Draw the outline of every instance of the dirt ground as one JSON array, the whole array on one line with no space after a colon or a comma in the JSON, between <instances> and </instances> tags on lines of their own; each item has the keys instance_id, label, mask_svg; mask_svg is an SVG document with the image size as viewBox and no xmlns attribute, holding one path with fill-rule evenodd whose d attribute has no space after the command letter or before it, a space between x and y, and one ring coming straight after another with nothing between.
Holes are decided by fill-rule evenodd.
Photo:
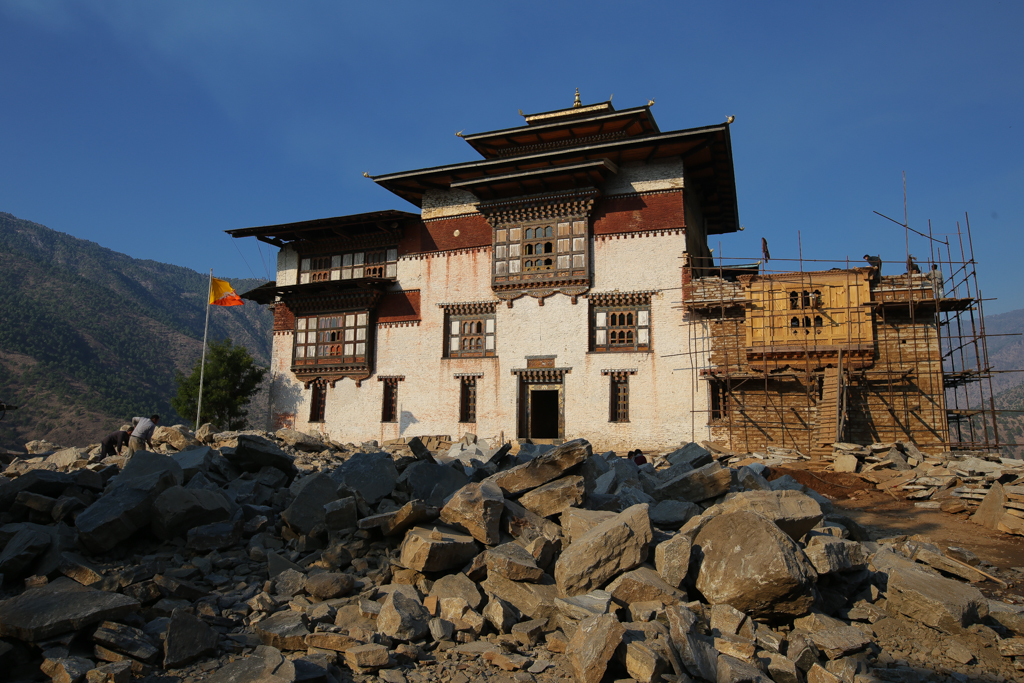
<instances>
[{"instance_id":1,"label":"dirt ground","mask_svg":"<svg viewBox=\"0 0 1024 683\"><path fill-rule=\"evenodd\" d=\"M969 513L950 514L936 510L915 508L914 503L901 497L898 492L890 493L877 489L875 485L854 474L832 472L823 469L824 463L810 462L798 463L785 468L772 468L768 479L788 475L832 500L837 513L846 515L865 528L874 539L900 535L923 535L944 550L950 546L965 548L976 554L982 561L1001 570L982 569L997 576L1009 585L1004 588L989 580L979 586L987 595L1018 603L1024 603L1024 538L995 531L971 522Z\"/></svg>"}]
</instances>

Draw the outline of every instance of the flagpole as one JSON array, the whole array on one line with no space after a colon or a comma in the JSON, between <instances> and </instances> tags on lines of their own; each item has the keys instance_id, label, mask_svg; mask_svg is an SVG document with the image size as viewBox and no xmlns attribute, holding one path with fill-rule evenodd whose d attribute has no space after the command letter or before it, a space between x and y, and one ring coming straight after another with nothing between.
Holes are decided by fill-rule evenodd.
<instances>
[{"instance_id":1,"label":"flagpole","mask_svg":"<svg viewBox=\"0 0 1024 683\"><path fill-rule=\"evenodd\" d=\"M198 430L200 426L200 419L204 376L205 362L205 356L207 345L207 339L210 311L210 304L209 300L212 295L212 275L213 269L210 270L208 293L207 300L206 320L204 330L203 348L201 364L200 384L197 411L197 416L194 429Z\"/></svg>"}]
</instances>

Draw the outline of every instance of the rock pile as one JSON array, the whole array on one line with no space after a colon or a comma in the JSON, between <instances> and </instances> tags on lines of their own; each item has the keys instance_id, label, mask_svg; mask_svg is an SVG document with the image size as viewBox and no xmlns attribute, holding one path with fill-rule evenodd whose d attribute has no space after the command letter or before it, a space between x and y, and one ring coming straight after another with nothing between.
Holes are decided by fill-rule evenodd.
<instances>
[{"instance_id":1,"label":"rock pile","mask_svg":"<svg viewBox=\"0 0 1024 683\"><path fill-rule=\"evenodd\" d=\"M466 683L471 680L553 681L569 676L581 683L628 678L634 681L846 681L965 680L980 673L1016 679L1024 668L1024 608L988 599L971 583L984 579L964 553L954 559L918 536L869 541L862 528L832 510L831 502L786 476L768 482L759 464L730 468L730 455L692 443L641 466L612 453L594 454L585 439L549 446L413 438L387 445L341 445L298 432L214 434L206 425L195 434L180 426L161 430L159 451L101 460L94 450L32 444L30 456L11 460L0 479L0 562L5 598L0 604L0 665L10 680L117 681L146 677L153 681L361 681Z\"/></svg>"},{"instance_id":2,"label":"rock pile","mask_svg":"<svg viewBox=\"0 0 1024 683\"><path fill-rule=\"evenodd\" d=\"M968 451L962 452L947 452L940 455L925 454L909 443L895 442L861 446L836 442L831 460L833 471L855 473L884 490L899 491L918 508L937 509L950 513L972 512L972 520L989 528L1016 535L1024 535L1024 461L1001 457L992 453Z\"/></svg>"}]
</instances>

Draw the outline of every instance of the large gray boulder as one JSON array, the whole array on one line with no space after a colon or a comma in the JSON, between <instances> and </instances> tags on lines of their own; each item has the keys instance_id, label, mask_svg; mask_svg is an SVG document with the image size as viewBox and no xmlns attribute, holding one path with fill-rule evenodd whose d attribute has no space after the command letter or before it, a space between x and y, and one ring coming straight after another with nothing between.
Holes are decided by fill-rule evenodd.
<instances>
[{"instance_id":1,"label":"large gray boulder","mask_svg":"<svg viewBox=\"0 0 1024 683\"><path fill-rule=\"evenodd\" d=\"M409 641L417 640L424 637L429 631L430 614L420 601L402 591L396 591L390 593L381 607L377 620L377 631L396 640Z\"/></svg>"},{"instance_id":2,"label":"large gray boulder","mask_svg":"<svg viewBox=\"0 0 1024 683\"><path fill-rule=\"evenodd\" d=\"M532 490L520 497L518 503L542 517L547 517L562 513L565 509L578 506L583 503L585 495L584 478L578 475L572 475L557 479Z\"/></svg>"},{"instance_id":3,"label":"large gray boulder","mask_svg":"<svg viewBox=\"0 0 1024 683\"><path fill-rule=\"evenodd\" d=\"M398 478L397 470L391 457L386 453L354 453L343 465L332 472L331 477L344 488L354 492L358 492L369 505L375 505L393 492Z\"/></svg>"},{"instance_id":4,"label":"large gray boulder","mask_svg":"<svg viewBox=\"0 0 1024 683\"><path fill-rule=\"evenodd\" d=\"M245 472L258 472L264 467L272 467L281 471L288 477L289 481L294 477L296 470L294 462L295 458L281 450L274 442L259 436L244 434L239 434L234 449L222 447L221 452L228 461L236 467Z\"/></svg>"},{"instance_id":5,"label":"large gray boulder","mask_svg":"<svg viewBox=\"0 0 1024 683\"><path fill-rule=\"evenodd\" d=\"M65 633L78 630L103 621L123 619L140 608L140 603L133 598L121 594L87 588L68 578L60 578L43 587L30 589L13 598L0 602L0 636L14 637L26 641L40 641Z\"/></svg>"},{"instance_id":6,"label":"large gray boulder","mask_svg":"<svg viewBox=\"0 0 1024 683\"><path fill-rule=\"evenodd\" d=\"M528 462L497 473L486 479L497 485L508 495L513 496L537 487L560 477L568 470L584 461L592 455L592 449L590 443L583 439L575 439L559 446Z\"/></svg>"},{"instance_id":7,"label":"large gray boulder","mask_svg":"<svg viewBox=\"0 0 1024 683\"><path fill-rule=\"evenodd\" d=\"M555 565L554 577L562 594L568 596L579 595L601 587L617 575L636 567L647 559L648 548L653 536L649 518L647 505L636 505L601 523L574 540L562 553Z\"/></svg>"},{"instance_id":8,"label":"large gray boulder","mask_svg":"<svg viewBox=\"0 0 1024 683\"><path fill-rule=\"evenodd\" d=\"M977 588L957 581L927 574L912 568L899 568L889 572L886 609L891 614L904 616L946 633L957 634L970 625L978 622L988 615L988 601Z\"/></svg>"},{"instance_id":9,"label":"large gray boulder","mask_svg":"<svg viewBox=\"0 0 1024 683\"><path fill-rule=\"evenodd\" d=\"M187 489L180 486L174 486L162 492L153 503L152 529L157 536L164 540L185 536L191 528L205 524L226 520L231 516L231 507L226 497L218 491L202 489Z\"/></svg>"},{"instance_id":10,"label":"large gray boulder","mask_svg":"<svg viewBox=\"0 0 1024 683\"><path fill-rule=\"evenodd\" d=\"M492 483L486 481L481 483L469 483L454 493L451 499L440 511L440 519L446 523L469 533L477 540L488 545L494 545L499 541L501 516L504 509L504 500L501 489Z\"/></svg>"},{"instance_id":11,"label":"large gray boulder","mask_svg":"<svg viewBox=\"0 0 1024 683\"><path fill-rule=\"evenodd\" d=\"M37 558L43 554L50 545L51 539L49 535L38 530L30 528L23 528L5 545L0 555L0 574L6 580L19 579L30 574L31 569Z\"/></svg>"},{"instance_id":12,"label":"large gray boulder","mask_svg":"<svg viewBox=\"0 0 1024 683\"><path fill-rule=\"evenodd\" d=\"M286 443L289 447L308 452L319 452L325 449L325 443L318 437L289 428L283 428L276 431L275 436Z\"/></svg>"},{"instance_id":13,"label":"large gray boulder","mask_svg":"<svg viewBox=\"0 0 1024 683\"><path fill-rule=\"evenodd\" d=\"M464 473L454 467L423 460L413 463L404 469L398 481L398 486L402 489L408 491L412 499L420 499L439 507L443 505L446 498L469 482L469 478Z\"/></svg>"},{"instance_id":14,"label":"large gray boulder","mask_svg":"<svg viewBox=\"0 0 1024 683\"><path fill-rule=\"evenodd\" d=\"M293 486L300 487L296 493L292 503L281 514L282 519L289 527L301 534L309 534L316 526L325 522L326 516L325 506L339 499L339 484L327 474L317 473L298 482Z\"/></svg>"},{"instance_id":15,"label":"large gray boulder","mask_svg":"<svg viewBox=\"0 0 1024 683\"><path fill-rule=\"evenodd\" d=\"M695 586L711 604L727 604L753 617L770 617L799 616L808 612L814 601L817 574L799 546L770 520L752 511L739 511L715 516L706 522L694 539L694 547L701 560Z\"/></svg>"},{"instance_id":16,"label":"large gray boulder","mask_svg":"<svg viewBox=\"0 0 1024 683\"><path fill-rule=\"evenodd\" d=\"M568 644L565 653L573 669L576 679L580 683L599 683L603 679L609 662L622 641L625 631L614 615L607 614L588 618L581 622L576 632Z\"/></svg>"},{"instance_id":17,"label":"large gray boulder","mask_svg":"<svg viewBox=\"0 0 1024 683\"><path fill-rule=\"evenodd\" d=\"M789 490L776 491L755 490L738 493L718 504L715 508L717 512L724 513L745 510L756 512L771 520L793 539L798 540L819 523L823 517L823 513L818 503L811 497L801 492Z\"/></svg>"},{"instance_id":18,"label":"large gray boulder","mask_svg":"<svg viewBox=\"0 0 1024 683\"><path fill-rule=\"evenodd\" d=\"M400 549L400 562L404 567L423 572L440 572L463 566L478 554L480 549L473 537L450 528L437 526L431 527L416 527L408 531Z\"/></svg>"},{"instance_id":19,"label":"large gray boulder","mask_svg":"<svg viewBox=\"0 0 1024 683\"><path fill-rule=\"evenodd\" d=\"M649 492L657 501L674 500L697 502L713 498L729 491L732 480L731 471L714 462L692 470L686 465L678 465L670 468L659 476L659 483Z\"/></svg>"},{"instance_id":20,"label":"large gray boulder","mask_svg":"<svg viewBox=\"0 0 1024 683\"><path fill-rule=\"evenodd\" d=\"M195 474L209 472L213 458L212 449L207 446L201 446L188 449L172 455L172 459L182 468L185 483L189 482Z\"/></svg>"},{"instance_id":21,"label":"large gray boulder","mask_svg":"<svg viewBox=\"0 0 1024 683\"><path fill-rule=\"evenodd\" d=\"M80 542L86 550L97 553L106 552L141 529L150 526L154 501L164 490L182 484L183 478L181 467L169 457L145 452L137 452L120 475L114 478L103 496L79 514L75 520Z\"/></svg>"}]
</instances>

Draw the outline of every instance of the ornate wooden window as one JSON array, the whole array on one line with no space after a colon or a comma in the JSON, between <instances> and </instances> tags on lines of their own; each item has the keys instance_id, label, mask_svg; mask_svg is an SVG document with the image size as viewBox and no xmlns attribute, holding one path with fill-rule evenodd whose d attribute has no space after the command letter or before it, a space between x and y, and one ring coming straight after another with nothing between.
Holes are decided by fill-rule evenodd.
<instances>
[{"instance_id":1,"label":"ornate wooden window","mask_svg":"<svg viewBox=\"0 0 1024 683\"><path fill-rule=\"evenodd\" d=\"M381 422L397 422L399 413L398 408L398 386L403 377L380 377L379 379L383 384L383 390Z\"/></svg>"},{"instance_id":2,"label":"ornate wooden window","mask_svg":"<svg viewBox=\"0 0 1024 683\"><path fill-rule=\"evenodd\" d=\"M314 423L324 422L325 418L326 392L326 383L322 381L316 381L310 384L311 396L309 422Z\"/></svg>"},{"instance_id":3,"label":"ornate wooden window","mask_svg":"<svg viewBox=\"0 0 1024 683\"><path fill-rule=\"evenodd\" d=\"M294 352L294 365L307 365L321 363L363 363L367 360L368 311L349 311L327 315L296 317Z\"/></svg>"},{"instance_id":4,"label":"ornate wooden window","mask_svg":"<svg viewBox=\"0 0 1024 683\"><path fill-rule=\"evenodd\" d=\"M563 220L534 222L495 230L494 277L531 274L557 274L561 277L586 276L587 220Z\"/></svg>"},{"instance_id":5,"label":"ornate wooden window","mask_svg":"<svg viewBox=\"0 0 1024 683\"><path fill-rule=\"evenodd\" d=\"M460 379L460 423L476 423L477 386L477 376L462 376Z\"/></svg>"},{"instance_id":6,"label":"ornate wooden window","mask_svg":"<svg viewBox=\"0 0 1024 683\"><path fill-rule=\"evenodd\" d=\"M591 349L596 352L614 352L647 351L651 350L650 293L627 293L601 294L591 296Z\"/></svg>"},{"instance_id":7,"label":"ornate wooden window","mask_svg":"<svg viewBox=\"0 0 1024 683\"><path fill-rule=\"evenodd\" d=\"M303 257L300 262L299 284L305 284L316 282L334 281L366 278L397 278L398 248L389 247L366 250L352 251L339 254L321 255Z\"/></svg>"},{"instance_id":8,"label":"ornate wooden window","mask_svg":"<svg viewBox=\"0 0 1024 683\"><path fill-rule=\"evenodd\" d=\"M446 335L443 356L451 358L495 357L496 353L496 324L495 317L496 301L450 304L438 304L445 312Z\"/></svg>"}]
</instances>

